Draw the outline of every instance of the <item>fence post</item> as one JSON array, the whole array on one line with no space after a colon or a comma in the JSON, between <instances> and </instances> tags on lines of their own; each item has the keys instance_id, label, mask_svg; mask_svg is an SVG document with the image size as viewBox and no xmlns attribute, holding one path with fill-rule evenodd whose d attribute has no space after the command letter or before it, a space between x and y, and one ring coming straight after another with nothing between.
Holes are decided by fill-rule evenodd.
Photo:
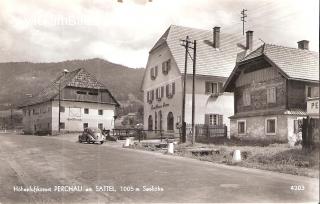
<instances>
[{"instance_id":1,"label":"fence post","mask_svg":"<svg viewBox=\"0 0 320 204\"><path fill-rule=\"evenodd\" d=\"M224 125L224 137L227 137L227 127L228 126Z\"/></svg>"},{"instance_id":2,"label":"fence post","mask_svg":"<svg viewBox=\"0 0 320 204\"><path fill-rule=\"evenodd\" d=\"M162 135L162 130L160 130L160 138L162 143L162 138L163 140Z\"/></svg>"}]
</instances>

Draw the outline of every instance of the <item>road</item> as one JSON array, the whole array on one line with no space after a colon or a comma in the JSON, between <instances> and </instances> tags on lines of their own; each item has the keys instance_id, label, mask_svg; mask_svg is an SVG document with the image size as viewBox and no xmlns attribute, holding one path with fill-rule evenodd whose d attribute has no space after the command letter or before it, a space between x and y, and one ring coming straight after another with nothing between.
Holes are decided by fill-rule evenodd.
<instances>
[{"instance_id":1,"label":"road","mask_svg":"<svg viewBox=\"0 0 320 204\"><path fill-rule=\"evenodd\" d=\"M71 140L65 140L60 137L45 136L47 137L7 134L0 134L0 203L100 203L121 202L125 203L136 202L225 202L319 202L319 180L272 172L217 165L192 159L113 147L107 144L99 145L81 144ZM20 187L26 189L30 188L47 189L51 188L51 192L19 192ZM73 186L82 187L82 192L71 192ZM291 186L302 186L305 190L290 190ZM159 191L143 191L152 188ZM133 193L124 190L133 190ZM103 189L107 191L96 191Z\"/></svg>"}]
</instances>

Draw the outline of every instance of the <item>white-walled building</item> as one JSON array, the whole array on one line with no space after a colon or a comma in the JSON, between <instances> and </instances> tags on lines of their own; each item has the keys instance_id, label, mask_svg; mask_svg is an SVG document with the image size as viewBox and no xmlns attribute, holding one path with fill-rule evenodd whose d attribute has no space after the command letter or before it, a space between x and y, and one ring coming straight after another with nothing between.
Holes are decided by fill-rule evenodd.
<instances>
[{"instance_id":1,"label":"white-walled building","mask_svg":"<svg viewBox=\"0 0 320 204\"><path fill-rule=\"evenodd\" d=\"M23 111L23 116L24 132L27 134L56 134L59 129L59 121L60 123L60 132L76 132L81 131L86 127L98 127L102 129L112 129L114 126L115 109L119 104L105 86L105 85L97 81L94 76L87 72L85 69L81 68L65 74L57 78L53 83L43 90L37 95L33 97L26 103L21 105L20 107ZM60 122L59 119L59 89L60 91Z\"/></svg>"},{"instance_id":2,"label":"white-walled building","mask_svg":"<svg viewBox=\"0 0 320 204\"><path fill-rule=\"evenodd\" d=\"M177 123L181 123L183 90L183 82L185 62L185 48L180 44L188 35L192 41L197 40L196 70L195 85L195 124L221 125L226 124L229 130L229 121L228 117L234 114L233 93L223 93L222 87L236 64L237 53L249 49L245 43L245 36L220 32L220 27L215 27L213 31L190 28L179 26L171 25L156 43L150 51L148 60L142 84L142 89L144 93L144 128L151 130L163 130L170 133L178 133ZM185 120L187 124L191 124L192 114L192 61L189 57L188 62L186 89ZM252 47L252 34L249 38L249 43Z\"/></svg>"}]
</instances>

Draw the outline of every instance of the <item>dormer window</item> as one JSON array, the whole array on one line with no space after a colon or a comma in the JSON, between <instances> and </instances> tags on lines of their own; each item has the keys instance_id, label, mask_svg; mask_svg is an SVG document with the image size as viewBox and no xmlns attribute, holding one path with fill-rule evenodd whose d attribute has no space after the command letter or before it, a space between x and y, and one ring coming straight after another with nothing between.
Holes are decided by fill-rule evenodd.
<instances>
[{"instance_id":1,"label":"dormer window","mask_svg":"<svg viewBox=\"0 0 320 204\"><path fill-rule=\"evenodd\" d=\"M169 71L171 68L171 60L170 59L162 63L162 73L165 75L167 75Z\"/></svg>"},{"instance_id":2,"label":"dormer window","mask_svg":"<svg viewBox=\"0 0 320 204\"><path fill-rule=\"evenodd\" d=\"M158 66L156 66L150 69L150 75L152 80L155 80L158 74Z\"/></svg>"},{"instance_id":3,"label":"dormer window","mask_svg":"<svg viewBox=\"0 0 320 204\"><path fill-rule=\"evenodd\" d=\"M223 93L223 83L219 82L206 82L205 85L206 83L205 92L207 94L214 94L218 95L219 93Z\"/></svg>"}]
</instances>

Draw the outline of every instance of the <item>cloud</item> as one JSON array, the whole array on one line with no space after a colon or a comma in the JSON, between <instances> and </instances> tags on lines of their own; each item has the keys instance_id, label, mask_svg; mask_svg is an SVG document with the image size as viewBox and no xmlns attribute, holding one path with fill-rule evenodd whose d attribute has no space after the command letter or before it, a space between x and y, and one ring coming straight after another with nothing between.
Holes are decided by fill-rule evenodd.
<instances>
[{"instance_id":1,"label":"cloud","mask_svg":"<svg viewBox=\"0 0 320 204\"><path fill-rule=\"evenodd\" d=\"M264 0L258 1L244 0L154 0L150 3L146 0L123 0L123 3L119 3L115 0L88 0L58 1L54 0L34 1L11 0L11 1L0 0L1 11L0 16L0 37L2 41L0 48L0 61L4 62L9 61L59 61L71 59L81 59L99 57L131 67L145 67L148 56L148 52L157 40L171 24L175 24L206 29L210 29L216 25L221 26L221 32L242 32L242 25L240 21L240 10L246 7L248 15L246 29L254 30L254 34L265 41L286 46L296 47L296 42L303 39L310 40L310 49L318 51L319 37L318 33L319 27L318 17L319 9L318 0L301 1L297 0L284 0L278 1Z\"/></svg>"}]
</instances>

